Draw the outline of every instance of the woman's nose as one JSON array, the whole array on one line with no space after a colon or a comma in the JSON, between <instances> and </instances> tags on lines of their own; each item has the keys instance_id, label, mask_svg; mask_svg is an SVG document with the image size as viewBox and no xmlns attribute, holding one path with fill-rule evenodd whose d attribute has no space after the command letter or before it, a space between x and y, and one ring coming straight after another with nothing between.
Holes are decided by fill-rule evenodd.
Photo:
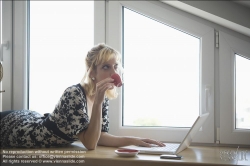
<instances>
[{"instance_id":1,"label":"woman's nose","mask_svg":"<svg viewBox=\"0 0 250 166\"><path fill-rule=\"evenodd\" d=\"M111 73L111 75L117 73L117 71L113 66Z\"/></svg>"}]
</instances>

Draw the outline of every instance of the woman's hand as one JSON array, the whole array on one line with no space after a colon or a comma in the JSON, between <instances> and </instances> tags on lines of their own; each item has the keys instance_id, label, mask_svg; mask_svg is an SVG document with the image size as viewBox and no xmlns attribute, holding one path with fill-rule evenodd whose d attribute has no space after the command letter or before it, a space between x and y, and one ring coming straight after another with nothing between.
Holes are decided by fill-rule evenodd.
<instances>
[{"instance_id":1,"label":"woman's hand","mask_svg":"<svg viewBox=\"0 0 250 166\"><path fill-rule=\"evenodd\" d=\"M107 146L118 147L132 145L143 146L147 147L151 147L153 145L151 144L162 147L166 145L162 143L162 142L151 139L139 138L140 137L123 136L115 136L105 132L102 132L99 140L98 145Z\"/></svg>"},{"instance_id":2,"label":"woman's hand","mask_svg":"<svg viewBox=\"0 0 250 166\"><path fill-rule=\"evenodd\" d=\"M113 84L114 79L110 78L107 78L97 83L96 84L95 100L95 102L100 103L102 103L104 99L104 97L106 90L113 89L114 87L114 82Z\"/></svg>"},{"instance_id":3,"label":"woman's hand","mask_svg":"<svg viewBox=\"0 0 250 166\"><path fill-rule=\"evenodd\" d=\"M157 145L161 147L165 146L166 145L161 142L156 140L144 138L131 137L132 141L132 144L138 146L151 147L153 143L154 144Z\"/></svg>"}]
</instances>

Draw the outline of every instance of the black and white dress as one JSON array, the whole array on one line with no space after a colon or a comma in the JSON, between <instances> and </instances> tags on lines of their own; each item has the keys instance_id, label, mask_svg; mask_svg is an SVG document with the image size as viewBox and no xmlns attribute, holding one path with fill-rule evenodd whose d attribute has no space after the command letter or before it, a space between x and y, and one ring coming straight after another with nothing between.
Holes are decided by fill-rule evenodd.
<instances>
[{"instance_id":1,"label":"black and white dress","mask_svg":"<svg viewBox=\"0 0 250 166\"><path fill-rule=\"evenodd\" d=\"M0 129L1 137L1 147L41 147L60 146L67 145L77 140L78 140L77 134L87 129L89 124L89 117L87 113L87 101L86 96L84 90L80 84L78 84L67 88L64 92L54 110L53 113L43 116L38 113L34 111L27 110L23 110L13 111L2 118L1 119ZM108 111L109 100L106 97L102 105L102 117L103 121L102 126L102 132L108 132L109 128Z\"/></svg>"}]
</instances>

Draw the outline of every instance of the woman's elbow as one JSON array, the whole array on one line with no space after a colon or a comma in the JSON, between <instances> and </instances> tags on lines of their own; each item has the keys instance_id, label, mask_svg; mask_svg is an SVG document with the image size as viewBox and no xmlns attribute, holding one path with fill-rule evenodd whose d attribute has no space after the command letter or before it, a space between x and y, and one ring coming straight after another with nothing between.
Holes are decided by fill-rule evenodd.
<instances>
[{"instance_id":1,"label":"woman's elbow","mask_svg":"<svg viewBox=\"0 0 250 166\"><path fill-rule=\"evenodd\" d=\"M89 150L95 150L97 146L95 143L95 145L93 144L82 144Z\"/></svg>"},{"instance_id":2,"label":"woman's elbow","mask_svg":"<svg viewBox=\"0 0 250 166\"><path fill-rule=\"evenodd\" d=\"M93 139L92 139L89 137L86 138L85 136L85 132L82 132L78 134L78 137L81 142L84 146L86 148L89 150L95 150L97 146L97 140Z\"/></svg>"}]
</instances>

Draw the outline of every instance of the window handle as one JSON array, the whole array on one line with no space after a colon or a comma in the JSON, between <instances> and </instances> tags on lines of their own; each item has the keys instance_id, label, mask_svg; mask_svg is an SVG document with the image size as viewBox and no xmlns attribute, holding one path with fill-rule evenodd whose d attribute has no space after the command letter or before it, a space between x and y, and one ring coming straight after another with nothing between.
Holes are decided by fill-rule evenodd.
<instances>
[{"instance_id":1,"label":"window handle","mask_svg":"<svg viewBox=\"0 0 250 166\"><path fill-rule=\"evenodd\" d=\"M2 93L6 91L4 90L2 91L0 91L0 93Z\"/></svg>"},{"instance_id":2,"label":"window handle","mask_svg":"<svg viewBox=\"0 0 250 166\"><path fill-rule=\"evenodd\" d=\"M1 44L1 46L0 50L1 48L0 55L1 53L0 58L0 62L4 61L3 60L3 49L5 48L7 51L9 48L9 41L8 41L6 42L5 42Z\"/></svg>"}]
</instances>

